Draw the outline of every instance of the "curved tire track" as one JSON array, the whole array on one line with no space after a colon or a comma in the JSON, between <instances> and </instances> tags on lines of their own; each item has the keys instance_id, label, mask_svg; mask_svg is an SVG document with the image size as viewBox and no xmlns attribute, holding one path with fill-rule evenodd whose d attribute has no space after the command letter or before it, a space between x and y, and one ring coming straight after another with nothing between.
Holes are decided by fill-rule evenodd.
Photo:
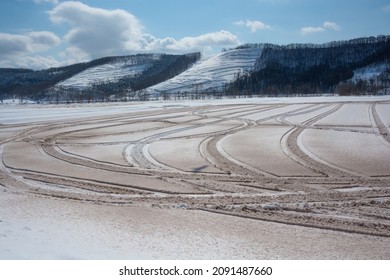
<instances>
[{"instance_id":1,"label":"curved tire track","mask_svg":"<svg viewBox=\"0 0 390 280\"><path fill-rule=\"evenodd\" d=\"M375 102L371 107L371 111L374 118L375 123L378 129L380 134L383 138L383 139L389 143L390 143L390 133L389 129L382 120L379 115L376 109L377 102Z\"/></svg>"},{"instance_id":2,"label":"curved tire track","mask_svg":"<svg viewBox=\"0 0 390 280\"><path fill-rule=\"evenodd\" d=\"M281 139L280 143L283 150L290 158L303 166L319 173L326 176L335 177L350 177L351 175L356 176L357 174L353 172L348 172L348 171L322 161L317 160L300 148L299 142L299 138L302 132L309 127L313 125L318 121L332 114L340 109L344 104L338 104L333 108L321 114L310 119L303 123L303 127L294 127L284 135Z\"/></svg>"}]
</instances>

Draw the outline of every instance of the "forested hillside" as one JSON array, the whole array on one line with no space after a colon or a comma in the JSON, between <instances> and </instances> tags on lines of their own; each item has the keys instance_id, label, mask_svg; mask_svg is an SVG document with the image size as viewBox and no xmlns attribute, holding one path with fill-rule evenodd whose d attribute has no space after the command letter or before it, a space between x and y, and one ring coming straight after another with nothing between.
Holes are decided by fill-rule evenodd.
<instances>
[{"instance_id":1,"label":"forested hillside","mask_svg":"<svg viewBox=\"0 0 390 280\"><path fill-rule=\"evenodd\" d=\"M143 54L127 56L109 57L94 60L90 62L76 64L64 67L54 68L36 71L28 69L12 69L6 68L0 69L0 99L12 98L29 99L47 101L72 101L72 102L84 100L93 101L98 101L108 100L111 95L121 95L129 92L135 92L171 78L187 69L200 58L200 52L182 55L154 54Z\"/></svg>"},{"instance_id":2,"label":"forested hillside","mask_svg":"<svg viewBox=\"0 0 390 280\"><path fill-rule=\"evenodd\" d=\"M247 44L238 48L247 48L262 47L263 51L257 60L254 71L240 76L228 86L228 93L267 94L282 94L338 92L342 94L363 94L368 92L377 93L389 87L390 63L390 36L375 37L363 38L346 41L333 42L325 44L294 44L282 46L270 44ZM380 68L381 72L376 75L360 76L360 79L352 79L356 71L368 67L372 69Z\"/></svg>"},{"instance_id":3,"label":"forested hillside","mask_svg":"<svg viewBox=\"0 0 390 280\"><path fill-rule=\"evenodd\" d=\"M63 67L46 69L44 70L34 71L30 69L20 69L0 68L0 98L17 97L35 98L39 96L43 91L53 86L62 81L67 79L88 68L108 63L114 59L113 57L107 57L94 60L90 62L76 64Z\"/></svg>"}]
</instances>

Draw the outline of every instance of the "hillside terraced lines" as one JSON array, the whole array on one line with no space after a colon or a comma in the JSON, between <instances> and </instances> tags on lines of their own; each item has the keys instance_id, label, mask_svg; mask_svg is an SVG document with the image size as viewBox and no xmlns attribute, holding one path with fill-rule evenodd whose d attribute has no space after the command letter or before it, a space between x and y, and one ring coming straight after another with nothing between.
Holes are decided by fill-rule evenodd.
<instances>
[{"instance_id":1,"label":"hillside terraced lines","mask_svg":"<svg viewBox=\"0 0 390 280\"><path fill-rule=\"evenodd\" d=\"M128 65L126 61L122 61L124 62L119 62L97 66L88 69L82 72L77 74L66 80L58 84L60 86L78 88L86 88L94 84L101 82L113 81L117 81L121 78L128 76L135 76L140 74L152 64L151 61L133 65Z\"/></svg>"},{"instance_id":2,"label":"hillside terraced lines","mask_svg":"<svg viewBox=\"0 0 390 280\"><path fill-rule=\"evenodd\" d=\"M204 211L248 219L390 238L390 144L388 140L390 101L364 101L341 102L263 103L259 100L244 104L200 104L185 106L146 107L136 110L120 110L98 116L85 114L79 119L61 116L61 120L30 120L25 123L4 122L0 127L0 185L10 190L30 193L39 196L98 203L184 209L191 211ZM43 107L40 111L51 110Z\"/></svg>"},{"instance_id":3,"label":"hillside terraced lines","mask_svg":"<svg viewBox=\"0 0 390 280\"><path fill-rule=\"evenodd\" d=\"M207 57L199 61L187 70L171 79L156 85L149 88L152 92L167 92L171 93L188 92L197 92L206 91L211 89L220 91L224 85L233 81L236 75L250 72L250 71L254 70L256 61L262 52L262 48L250 48L248 49L243 49L231 50L211 57Z\"/></svg>"}]
</instances>

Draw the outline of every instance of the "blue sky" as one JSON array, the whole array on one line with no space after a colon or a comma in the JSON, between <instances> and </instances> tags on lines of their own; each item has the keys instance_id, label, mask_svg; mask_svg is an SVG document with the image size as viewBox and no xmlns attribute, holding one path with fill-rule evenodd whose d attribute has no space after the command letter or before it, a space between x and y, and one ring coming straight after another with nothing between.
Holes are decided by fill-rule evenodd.
<instances>
[{"instance_id":1,"label":"blue sky","mask_svg":"<svg viewBox=\"0 0 390 280\"><path fill-rule=\"evenodd\" d=\"M165 0L85 0L75 1L53 0L0 0L0 67L21 67L38 69L69 64L105 56L152 52L181 53L199 51L206 55L218 52L223 48L233 47L243 43L273 43L278 44L301 43L319 43L367 36L390 35L390 1L378 0L357 0L353 1L333 0Z\"/></svg>"}]
</instances>

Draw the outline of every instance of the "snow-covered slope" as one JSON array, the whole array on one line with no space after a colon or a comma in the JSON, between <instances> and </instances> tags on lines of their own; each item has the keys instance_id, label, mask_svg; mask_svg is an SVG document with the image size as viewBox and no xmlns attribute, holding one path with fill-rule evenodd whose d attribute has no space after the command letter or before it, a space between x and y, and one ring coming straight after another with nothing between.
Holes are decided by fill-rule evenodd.
<instances>
[{"instance_id":1,"label":"snow-covered slope","mask_svg":"<svg viewBox=\"0 0 390 280\"><path fill-rule=\"evenodd\" d=\"M142 73L148 66L148 64L144 64L132 66L126 66L126 64L122 62L117 63L101 65L96 67L90 68L58 84L60 86L70 87L77 88L83 88L88 87L95 83L110 81L116 81L125 76L129 75L134 76L137 74Z\"/></svg>"},{"instance_id":2,"label":"snow-covered slope","mask_svg":"<svg viewBox=\"0 0 390 280\"><path fill-rule=\"evenodd\" d=\"M246 49L239 49L231 50L209 57L201 59L190 68L177 76L171 79L156 85L149 88L149 92L157 94L167 92L171 93L204 91L211 90L221 90L224 85L232 81L238 73L242 74L253 70L257 58L261 55L262 49L260 48L250 48Z\"/></svg>"},{"instance_id":3,"label":"snow-covered slope","mask_svg":"<svg viewBox=\"0 0 390 280\"><path fill-rule=\"evenodd\" d=\"M354 76L350 79L354 82L356 82L359 80L363 80L367 81L371 79L375 79L390 69L390 65L389 64L384 62L385 63L379 63L371 64L362 68L361 68L354 70Z\"/></svg>"},{"instance_id":4,"label":"snow-covered slope","mask_svg":"<svg viewBox=\"0 0 390 280\"><path fill-rule=\"evenodd\" d=\"M155 60L159 59L159 55L155 55L153 56L149 56L144 59L139 59L139 57L133 56L125 57L117 60L110 63L97 66L87 69L58 84L58 86L70 87L75 88L81 89L92 86L94 83L109 82L113 82L117 81L121 78L127 76L135 76L140 74L153 64Z\"/></svg>"}]
</instances>

